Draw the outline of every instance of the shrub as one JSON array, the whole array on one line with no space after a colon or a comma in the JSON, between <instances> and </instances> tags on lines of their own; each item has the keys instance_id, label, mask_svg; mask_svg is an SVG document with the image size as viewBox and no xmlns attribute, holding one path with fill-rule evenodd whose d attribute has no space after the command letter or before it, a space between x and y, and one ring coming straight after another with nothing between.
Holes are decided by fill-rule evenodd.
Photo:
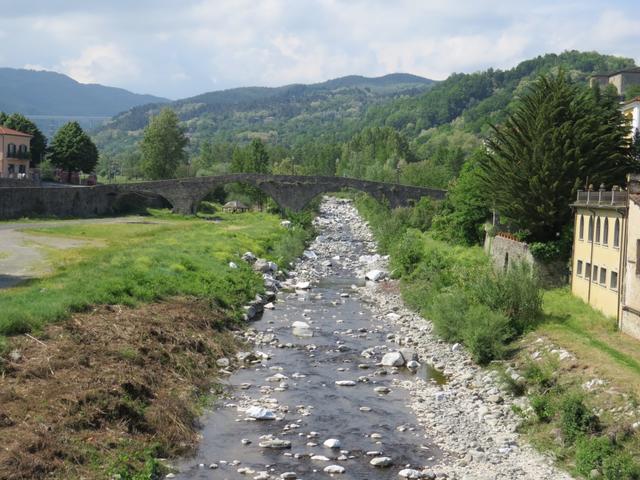
<instances>
[{"instance_id":1,"label":"shrub","mask_svg":"<svg viewBox=\"0 0 640 480\"><path fill-rule=\"evenodd\" d=\"M465 344L471 353L475 361L480 364L486 364L495 359L504 357L506 340L511 336L508 318L498 312L493 311L488 307L484 305L472 305L466 313L462 333L462 337Z\"/></svg>"},{"instance_id":2,"label":"shrub","mask_svg":"<svg viewBox=\"0 0 640 480\"><path fill-rule=\"evenodd\" d=\"M607 457L603 460L603 475L606 480L640 480L640 467L629 454L621 452Z\"/></svg>"},{"instance_id":3,"label":"shrub","mask_svg":"<svg viewBox=\"0 0 640 480\"><path fill-rule=\"evenodd\" d=\"M412 273L416 267L422 260L424 256L424 242L421 234L418 230L412 229L408 229L397 244L392 249L391 260L391 265L397 276L401 277Z\"/></svg>"},{"instance_id":4,"label":"shrub","mask_svg":"<svg viewBox=\"0 0 640 480\"><path fill-rule=\"evenodd\" d=\"M468 300L465 295L456 294L449 292L442 292L435 297L429 310L429 314L434 326L435 332L446 341L455 342L463 341L462 334L466 319L466 315L469 308Z\"/></svg>"},{"instance_id":5,"label":"shrub","mask_svg":"<svg viewBox=\"0 0 640 480\"><path fill-rule=\"evenodd\" d=\"M428 197L422 197L412 209L408 218L409 226L424 232L430 229L435 212L435 206L433 201Z\"/></svg>"},{"instance_id":6,"label":"shrub","mask_svg":"<svg viewBox=\"0 0 640 480\"><path fill-rule=\"evenodd\" d=\"M530 399L530 403L533 410L536 416L538 421L542 423L546 423L550 422L554 415L555 411L551 398L547 395L533 395Z\"/></svg>"},{"instance_id":7,"label":"shrub","mask_svg":"<svg viewBox=\"0 0 640 480\"><path fill-rule=\"evenodd\" d=\"M560 404L561 422L561 429L566 441L572 443L581 435L596 432L599 428L599 421L598 417L591 413L584 403L581 394L573 393L567 395Z\"/></svg>"},{"instance_id":8,"label":"shrub","mask_svg":"<svg viewBox=\"0 0 640 480\"><path fill-rule=\"evenodd\" d=\"M583 437L578 439L576 443L575 462L577 471L583 475L588 476L593 469L601 470L605 460L614 453L614 447L611 442L607 437Z\"/></svg>"},{"instance_id":9,"label":"shrub","mask_svg":"<svg viewBox=\"0 0 640 480\"><path fill-rule=\"evenodd\" d=\"M471 287L477 302L487 304L490 308L503 312L509 319L511 328L515 335L520 335L534 326L542 316L542 290L537 277L528 263L514 263L506 273L489 272L478 277Z\"/></svg>"},{"instance_id":10,"label":"shrub","mask_svg":"<svg viewBox=\"0 0 640 480\"><path fill-rule=\"evenodd\" d=\"M546 389L552 387L555 383L554 373L558 367L558 363L556 357L548 357L544 363L529 361L525 367L522 375L527 379L527 381L541 388Z\"/></svg>"}]
</instances>

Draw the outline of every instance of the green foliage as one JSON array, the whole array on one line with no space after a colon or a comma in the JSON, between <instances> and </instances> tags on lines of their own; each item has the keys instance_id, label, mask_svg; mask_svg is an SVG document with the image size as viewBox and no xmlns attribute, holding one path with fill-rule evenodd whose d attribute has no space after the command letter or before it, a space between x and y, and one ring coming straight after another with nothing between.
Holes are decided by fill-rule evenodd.
<instances>
[{"instance_id":1,"label":"green foliage","mask_svg":"<svg viewBox=\"0 0 640 480\"><path fill-rule=\"evenodd\" d=\"M555 407L553 403L550 395L542 394L535 394L530 397L530 403L533 410L539 422L546 423L550 422L555 414Z\"/></svg>"},{"instance_id":2,"label":"green foliage","mask_svg":"<svg viewBox=\"0 0 640 480\"><path fill-rule=\"evenodd\" d=\"M505 352L505 345L512 336L511 326L509 320L503 313L493 310L485 305L477 304L471 306L466 313L462 330L462 337L465 344L476 362L482 365L488 364L491 360L502 358Z\"/></svg>"},{"instance_id":3,"label":"green foliage","mask_svg":"<svg viewBox=\"0 0 640 480\"><path fill-rule=\"evenodd\" d=\"M424 244L421 233L414 229L408 229L396 244L394 244L391 250L391 265L397 277L405 276L411 274L423 258Z\"/></svg>"},{"instance_id":4,"label":"green foliage","mask_svg":"<svg viewBox=\"0 0 640 480\"><path fill-rule=\"evenodd\" d=\"M640 480L640 466L629 453L622 452L618 452L603 459L602 465L603 475L606 480Z\"/></svg>"},{"instance_id":5,"label":"green foliage","mask_svg":"<svg viewBox=\"0 0 640 480\"><path fill-rule=\"evenodd\" d=\"M19 113L14 113L8 116L4 115L4 119L0 117L0 124L1 124L8 128L32 135L30 142L30 153L33 164L37 164L44 160L47 144L47 139L34 122L23 115Z\"/></svg>"},{"instance_id":6,"label":"green foliage","mask_svg":"<svg viewBox=\"0 0 640 480\"><path fill-rule=\"evenodd\" d=\"M561 403L559 408L561 417L560 420L560 427L567 443L572 444L579 436L596 432L599 428L599 418L591 412L584 403L583 398L580 394L573 393L565 396Z\"/></svg>"},{"instance_id":7,"label":"green foliage","mask_svg":"<svg viewBox=\"0 0 640 480\"><path fill-rule=\"evenodd\" d=\"M469 300L464 294L454 293L445 290L437 294L430 306L429 311L429 317L433 323L435 331L440 337L449 342L462 342L463 338L462 334L465 323L467 319L466 315L469 308Z\"/></svg>"},{"instance_id":8,"label":"green foliage","mask_svg":"<svg viewBox=\"0 0 640 480\"><path fill-rule=\"evenodd\" d=\"M336 175L380 181L397 181L399 177L401 166L416 160L409 147L407 140L395 130L389 127L374 127L372 128L365 128L362 132L357 134L348 142L343 147L341 156L337 166Z\"/></svg>"},{"instance_id":9,"label":"green foliage","mask_svg":"<svg viewBox=\"0 0 640 480\"><path fill-rule=\"evenodd\" d=\"M505 273L490 272L487 276L479 276L470 288L476 301L484 303L493 309L501 312L508 317L513 333L518 336L533 328L542 317L542 290L536 275L528 263L513 263Z\"/></svg>"},{"instance_id":10,"label":"green foliage","mask_svg":"<svg viewBox=\"0 0 640 480\"><path fill-rule=\"evenodd\" d=\"M605 460L614 454L615 449L609 438L605 437L582 437L577 440L575 454L576 470L583 475L588 477L593 469L597 469L601 471ZM618 479L623 477L614 477Z\"/></svg>"},{"instance_id":11,"label":"green foliage","mask_svg":"<svg viewBox=\"0 0 640 480\"><path fill-rule=\"evenodd\" d=\"M484 187L479 177L480 170L479 159L482 151L476 151L463 167L458 179L450 184L446 199L439 213L434 219L434 236L445 241L467 245L479 244L483 239L483 232L480 227L482 223L489 219L491 214L490 205L490 196Z\"/></svg>"},{"instance_id":12,"label":"green foliage","mask_svg":"<svg viewBox=\"0 0 640 480\"><path fill-rule=\"evenodd\" d=\"M163 108L158 115L154 116L144 130L144 135L140 145L141 155L141 170L147 179L165 179L174 177L179 166L186 162L186 154L185 150L188 140L178 122L178 118L174 111L169 108Z\"/></svg>"},{"instance_id":13,"label":"green foliage","mask_svg":"<svg viewBox=\"0 0 640 480\"><path fill-rule=\"evenodd\" d=\"M640 84L635 84L637 85L631 85L626 88L625 97L626 100L630 100L640 96Z\"/></svg>"},{"instance_id":14,"label":"green foliage","mask_svg":"<svg viewBox=\"0 0 640 480\"><path fill-rule=\"evenodd\" d=\"M541 77L530 85L520 98L518 105L501 127L494 127L493 135L487 141L488 150L480 159L480 176L486 193L497 210L514 229L526 229L530 231L530 240L539 241L554 240L572 219L572 213L566 207L575 196L576 190L587 182L597 184L622 184L627 171L634 169L627 136L628 128L618 107L617 97L609 93L580 87L562 73Z\"/></svg>"},{"instance_id":15,"label":"green foliage","mask_svg":"<svg viewBox=\"0 0 640 480\"><path fill-rule=\"evenodd\" d=\"M60 128L53 138L50 147L50 159L53 164L69 172L78 171L88 173L92 173L98 162L98 151L95 145L89 136L85 133L77 122L69 122Z\"/></svg>"}]
</instances>

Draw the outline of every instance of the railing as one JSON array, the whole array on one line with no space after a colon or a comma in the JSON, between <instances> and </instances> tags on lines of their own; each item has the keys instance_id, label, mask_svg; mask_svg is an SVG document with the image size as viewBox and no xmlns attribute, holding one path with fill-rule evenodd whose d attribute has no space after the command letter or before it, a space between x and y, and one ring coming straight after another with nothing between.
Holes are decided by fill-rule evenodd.
<instances>
[{"instance_id":1,"label":"railing","mask_svg":"<svg viewBox=\"0 0 640 480\"><path fill-rule=\"evenodd\" d=\"M587 205L595 205L604 206L608 205L617 206L626 206L628 198L628 191L616 190L609 191L599 190L596 191L592 190L585 191L579 190L577 194L576 204Z\"/></svg>"}]
</instances>

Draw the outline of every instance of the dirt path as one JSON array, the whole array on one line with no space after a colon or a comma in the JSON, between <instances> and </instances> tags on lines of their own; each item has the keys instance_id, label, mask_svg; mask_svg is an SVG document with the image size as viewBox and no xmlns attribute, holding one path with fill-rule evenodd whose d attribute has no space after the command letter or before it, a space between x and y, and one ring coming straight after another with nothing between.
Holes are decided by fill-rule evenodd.
<instances>
[{"instance_id":1,"label":"dirt path","mask_svg":"<svg viewBox=\"0 0 640 480\"><path fill-rule=\"evenodd\" d=\"M87 241L56 236L38 235L31 234L23 231L34 228L44 228L59 227L78 224L100 224L121 223L143 221L144 217L134 217L48 221L26 223L0 223L0 289L10 288L26 280L43 276L52 272L52 266L46 255L46 248L65 249L72 249L87 245Z\"/></svg>"}]
</instances>

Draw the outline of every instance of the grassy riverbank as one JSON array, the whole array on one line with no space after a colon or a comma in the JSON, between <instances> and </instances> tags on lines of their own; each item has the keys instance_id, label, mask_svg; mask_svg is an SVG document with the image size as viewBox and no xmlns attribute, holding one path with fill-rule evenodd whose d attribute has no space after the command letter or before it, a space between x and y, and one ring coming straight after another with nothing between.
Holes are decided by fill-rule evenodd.
<instances>
[{"instance_id":1,"label":"grassy riverbank","mask_svg":"<svg viewBox=\"0 0 640 480\"><path fill-rule=\"evenodd\" d=\"M523 416L523 433L541 450L551 452L566 469L579 476L599 475L608 480L640 479L640 440L636 434L640 419L640 350L638 341L616 330L615 321L604 316L570 294L567 288L543 291L536 286L527 268L513 268L506 274L496 273L480 248L451 245L433 239L429 232L430 220L428 208L400 209L390 212L366 197L358 196L356 202L360 211L370 223L383 250L391 255L392 276L399 279L405 301L433 322L436 333L447 341L464 343L477 362L489 364L503 372L505 384L516 395L527 394L533 410L520 412ZM520 373L520 378L506 373L510 366Z\"/></svg>"},{"instance_id":2,"label":"grassy riverbank","mask_svg":"<svg viewBox=\"0 0 640 480\"><path fill-rule=\"evenodd\" d=\"M83 311L93 305L106 304L135 305L175 295L189 295L210 300L231 313L245 301L253 297L261 287L261 281L238 257L247 250L284 264L300 251L308 235L303 228L286 229L280 226L280 220L277 216L263 213L249 213L244 215L221 214L219 223L204 220L160 215L142 221L102 224L75 224L34 229L29 233L63 236L85 240L89 246L71 250L50 250L50 256L56 271L46 278L33 280L19 287L0 291L0 336L31 332L50 322L67 317L70 313ZM240 268L234 270L228 266L230 261L236 262Z\"/></svg>"},{"instance_id":3,"label":"grassy riverbank","mask_svg":"<svg viewBox=\"0 0 640 480\"><path fill-rule=\"evenodd\" d=\"M263 289L261 277L239 258L247 249L284 266L301 252L311 233L308 217L297 215L292 228L281 227L279 217L265 213L219 214L217 222L157 212L150 217L118 220L107 224L58 224L31 230L35 234L83 239L86 246L72 250L50 250L48 254L55 267L52 275L0 292L0 340L4 346L0 359L0 434L4 443L0 453L0 478L101 478L142 479L157 478L163 469L157 458L187 454L197 443L197 418L204 400L215 391L219 368L215 360L223 356L231 358L240 346L230 331L241 312L241 306ZM229 267L232 260L239 268Z\"/></svg>"}]
</instances>

